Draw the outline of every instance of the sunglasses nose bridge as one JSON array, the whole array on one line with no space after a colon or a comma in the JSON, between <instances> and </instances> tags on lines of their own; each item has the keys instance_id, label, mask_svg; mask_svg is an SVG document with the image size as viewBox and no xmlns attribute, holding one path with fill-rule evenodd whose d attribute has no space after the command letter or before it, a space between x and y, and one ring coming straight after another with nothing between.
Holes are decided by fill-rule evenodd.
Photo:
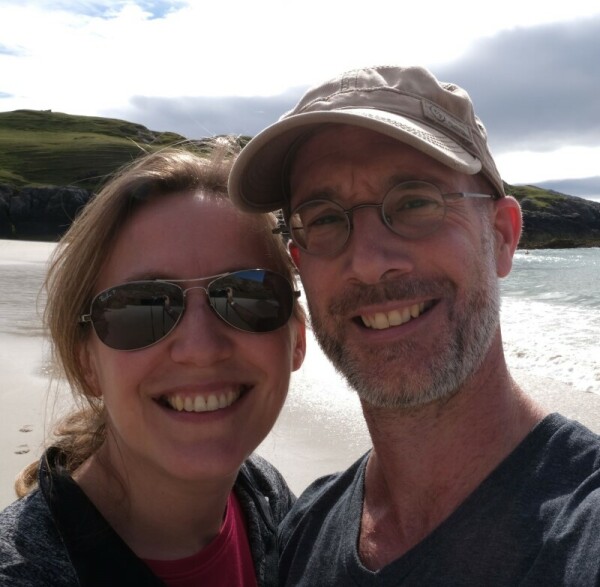
<instances>
[{"instance_id":1,"label":"sunglasses nose bridge","mask_svg":"<svg viewBox=\"0 0 600 587\"><path fill-rule=\"evenodd\" d=\"M203 290L206 295L207 300L210 301L209 295L208 288L202 286L196 285L191 287L183 289L182 292L183 300L185 306L187 303L187 296L188 292L195 290Z\"/></svg>"},{"instance_id":2,"label":"sunglasses nose bridge","mask_svg":"<svg viewBox=\"0 0 600 587\"><path fill-rule=\"evenodd\" d=\"M200 306L197 308L204 306L205 303L208 309L215 311L215 308L209 292L209 288L198 285L193 286L188 288L182 289L183 305L184 310L182 314L189 313L190 309L189 309L187 297L188 293L194 290L202 290L205 295L205 302L201 302L199 300Z\"/></svg>"},{"instance_id":3,"label":"sunglasses nose bridge","mask_svg":"<svg viewBox=\"0 0 600 587\"><path fill-rule=\"evenodd\" d=\"M194 286L187 288L183 289L183 293L184 299L187 295L187 293L193 290L199 289L203 290L208 296L208 290L206 287L200 286Z\"/></svg>"}]
</instances>

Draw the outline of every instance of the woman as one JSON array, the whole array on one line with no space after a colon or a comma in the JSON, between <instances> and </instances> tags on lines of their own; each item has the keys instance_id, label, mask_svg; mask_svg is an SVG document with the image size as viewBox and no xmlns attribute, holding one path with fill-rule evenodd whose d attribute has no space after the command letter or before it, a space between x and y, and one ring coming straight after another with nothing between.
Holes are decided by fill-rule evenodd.
<instances>
[{"instance_id":1,"label":"woman","mask_svg":"<svg viewBox=\"0 0 600 587\"><path fill-rule=\"evenodd\" d=\"M46 280L48 298L45 316L55 357L76 397L86 400L83 408L66 419L38 466L28 468L18 483L18 492L24 496L1 513L0 585L276 585L275 527L290 507L293 497L275 469L252 453L270 431L284 403L291 371L300 367L306 350L303 314L296 300L292 265L284 245L271 235L276 218L240 213L230 202L225 189L231 160L223 143L204 158L183 149L171 149L144 157L116 176L82 212L58 246Z\"/></svg>"}]
</instances>

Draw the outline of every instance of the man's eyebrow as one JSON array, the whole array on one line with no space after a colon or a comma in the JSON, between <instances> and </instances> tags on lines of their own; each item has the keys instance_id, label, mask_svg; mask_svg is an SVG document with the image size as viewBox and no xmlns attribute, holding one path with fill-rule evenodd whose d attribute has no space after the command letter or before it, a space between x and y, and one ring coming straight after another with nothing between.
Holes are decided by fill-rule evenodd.
<instances>
[{"instance_id":1,"label":"man's eyebrow","mask_svg":"<svg viewBox=\"0 0 600 587\"><path fill-rule=\"evenodd\" d=\"M328 187L319 187L312 189L305 193L301 196L297 196L299 204L307 201L319 199L328 199L335 200L340 193L332 187L326 186ZM292 198L296 195L292 192Z\"/></svg>"},{"instance_id":2,"label":"man's eyebrow","mask_svg":"<svg viewBox=\"0 0 600 587\"><path fill-rule=\"evenodd\" d=\"M397 173L390 176L390 177L386 184L388 190L401 183L412 182L418 182L418 181L431 183L440 187L446 185L444 177L440 174L420 172L416 174L414 171L409 170Z\"/></svg>"},{"instance_id":3,"label":"man's eyebrow","mask_svg":"<svg viewBox=\"0 0 600 587\"><path fill-rule=\"evenodd\" d=\"M421 172L417 173L412 170L408 169L406 170L391 173L381 184L381 199L390 190L399 184L408 182L423 181L434 184L443 190L450 189L443 174L439 173L425 172ZM332 200L336 201L340 199L339 192L334 186L320 186L311 189L298 197L298 190L292 191L291 197L297 199L294 207L308 201L320 199Z\"/></svg>"}]
</instances>

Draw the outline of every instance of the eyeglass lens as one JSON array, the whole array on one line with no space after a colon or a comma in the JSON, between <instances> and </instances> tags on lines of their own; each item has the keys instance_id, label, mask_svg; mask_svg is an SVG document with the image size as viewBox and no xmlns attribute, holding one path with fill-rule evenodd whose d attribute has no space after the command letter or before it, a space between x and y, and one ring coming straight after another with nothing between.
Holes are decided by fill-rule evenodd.
<instances>
[{"instance_id":1,"label":"eyeglass lens","mask_svg":"<svg viewBox=\"0 0 600 587\"><path fill-rule=\"evenodd\" d=\"M381 204L360 204L347 210L332 200L313 200L302 204L292 212L289 222L291 237L300 248L312 254L333 254L342 249L349 237L352 226L352 216L358 208L375 207L381 208L382 220L391 231L403 237L413 239L428 235L436 230L444 219L446 204L438 187L426 182L414 181L401 183L387 192Z\"/></svg>"},{"instance_id":2,"label":"eyeglass lens","mask_svg":"<svg viewBox=\"0 0 600 587\"><path fill-rule=\"evenodd\" d=\"M168 335L175 327L183 315L185 306L185 290L175 283L159 281L142 281L122 284L99 293L92 302L91 321L100 340L109 347L119 350L136 350L152 345ZM293 307L294 293L288 279L271 271L258 269L235 272L215 279L206 288L210 305L217 315L229 325L243 331L260 333L273 331L283 326L290 318Z\"/></svg>"}]
</instances>

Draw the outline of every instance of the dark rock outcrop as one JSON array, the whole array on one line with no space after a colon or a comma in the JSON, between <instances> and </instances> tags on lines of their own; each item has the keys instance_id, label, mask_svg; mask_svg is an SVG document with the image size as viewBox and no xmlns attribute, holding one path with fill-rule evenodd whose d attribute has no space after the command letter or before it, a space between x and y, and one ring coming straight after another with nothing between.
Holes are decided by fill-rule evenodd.
<instances>
[{"instance_id":1,"label":"dark rock outcrop","mask_svg":"<svg viewBox=\"0 0 600 587\"><path fill-rule=\"evenodd\" d=\"M63 187L18 187L6 184L0 184L0 238L10 239L55 241L65 232L80 209L85 205L92 195L90 191L69 186Z\"/></svg>"},{"instance_id":2,"label":"dark rock outcrop","mask_svg":"<svg viewBox=\"0 0 600 587\"><path fill-rule=\"evenodd\" d=\"M566 248L595 246L600 248L600 203L573 196L566 196L557 193L555 198L545 200L542 204L538 201L524 197L520 202L523 212L523 233L519 248Z\"/></svg>"},{"instance_id":3,"label":"dark rock outcrop","mask_svg":"<svg viewBox=\"0 0 600 587\"><path fill-rule=\"evenodd\" d=\"M78 212L92 196L92 191L68 186L64 187L18 187L6 184L0 184L0 238L55 241L65 232ZM542 200L525 197L520 198L524 222L522 239L519 246L524 249L545 248L563 248L600 246L600 203L572 196L556 194Z\"/></svg>"}]
</instances>

